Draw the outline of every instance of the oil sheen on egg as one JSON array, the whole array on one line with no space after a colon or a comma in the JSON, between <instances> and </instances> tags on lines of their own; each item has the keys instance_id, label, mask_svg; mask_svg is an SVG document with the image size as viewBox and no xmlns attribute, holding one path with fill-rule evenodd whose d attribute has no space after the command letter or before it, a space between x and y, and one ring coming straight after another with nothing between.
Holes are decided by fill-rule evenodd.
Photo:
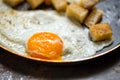
<instances>
[{"instance_id":1,"label":"oil sheen on egg","mask_svg":"<svg viewBox=\"0 0 120 80\"><path fill-rule=\"evenodd\" d=\"M109 45L112 41L104 41L97 43L92 42L89 38L89 32L87 28L83 28L79 23L73 20L68 19L65 15L59 14L57 12L53 11L28 11L30 12L24 11L19 11L10 10L0 13L0 44L22 55L26 55L26 44L29 38L34 34L40 32L51 32L56 34L62 39L64 44L63 49L63 54L62 56L63 60L78 60L94 55L96 52L97 51L101 50L102 48Z\"/></svg>"}]
</instances>

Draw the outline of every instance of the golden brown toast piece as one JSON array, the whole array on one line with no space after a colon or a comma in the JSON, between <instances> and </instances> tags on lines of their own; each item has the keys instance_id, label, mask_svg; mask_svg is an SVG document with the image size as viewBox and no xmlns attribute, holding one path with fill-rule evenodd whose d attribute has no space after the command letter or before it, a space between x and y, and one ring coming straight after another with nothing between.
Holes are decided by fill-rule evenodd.
<instances>
[{"instance_id":1,"label":"golden brown toast piece","mask_svg":"<svg viewBox=\"0 0 120 80\"><path fill-rule=\"evenodd\" d=\"M44 0L44 3L47 5L51 5L51 0Z\"/></svg>"},{"instance_id":2,"label":"golden brown toast piece","mask_svg":"<svg viewBox=\"0 0 120 80\"><path fill-rule=\"evenodd\" d=\"M107 23L100 23L102 24L97 24L90 27L90 34L93 41L100 41L107 40L112 38L112 33L113 35L112 30L109 24Z\"/></svg>"},{"instance_id":3,"label":"golden brown toast piece","mask_svg":"<svg viewBox=\"0 0 120 80\"><path fill-rule=\"evenodd\" d=\"M29 3L33 10L34 9L38 7L38 6L44 2L44 0L27 0L28 4Z\"/></svg>"},{"instance_id":4,"label":"golden brown toast piece","mask_svg":"<svg viewBox=\"0 0 120 80\"><path fill-rule=\"evenodd\" d=\"M25 1L23 0L3 0L5 3L13 7L16 6L21 3Z\"/></svg>"},{"instance_id":5,"label":"golden brown toast piece","mask_svg":"<svg viewBox=\"0 0 120 80\"><path fill-rule=\"evenodd\" d=\"M84 23L87 27L91 27L93 25L98 23L102 18L104 14L105 13L101 10L96 8L94 8L91 12L86 19Z\"/></svg>"},{"instance_id":6,"label":"golden brown toast piece","mask_svg":"<svg viewBox=\"0 0 120 80\"><path fill-rule=\"evenodd\" d=\"M59 11L66 11L67 5L67 0L52 0L52 3L56 10Z\"/></svg>"},{"instance_id":7,"label":"golden brown toast piece","mask_svg":"<svg viewBox=\"0 0 120 80\"><path fill-rule=\"evenodd\" d=\"M86 9L91 9L100 1L98 0L80 0L79 4L81 4L79 5Z\"/></svg>"},{"instance_id":8,"label":"golden brown toast piece","mask_svg":"<svg viewBox=\"0 0 120 80\"><path fill-rule=\"evenodd\" d=\"M75 3L71 3L67 8L66 15L67 13L67 16L71 17L78 20L79 22L80 20L80 24L81 22L82 24L85 19L88 13L88 10L83 8L77 4Z\"/></svg>"}]
</instances>

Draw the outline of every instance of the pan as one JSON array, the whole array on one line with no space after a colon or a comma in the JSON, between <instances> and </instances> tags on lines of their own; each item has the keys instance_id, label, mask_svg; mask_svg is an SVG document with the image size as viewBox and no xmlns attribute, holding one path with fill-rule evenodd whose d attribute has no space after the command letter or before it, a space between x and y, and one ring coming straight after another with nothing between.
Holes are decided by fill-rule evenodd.
<instances>
[{"instance_id":1,"label":"pan","mask_svg":"<svg viewBox=\"0 0 120 80\"><path fill-rule=\"evenodd\" d=\"M92 59L97 58L101 56L103 56L110 53L110 52L115 50L116 49L120 47L120 7L119 3L120 5L120 0L100 0L100 2L95 6L98 8L104 11L105 14L101 22L108 22L110 24L113 31L114 41L112 44L97 52L96 53L95 55L82 59L75 61L61 61L63 62L59 61L61 62L56 61L42 60L38 59L28 56L24 56L17 53L11 50L10 50L7 48L1 45L0 44L0 48L1 48L13 54L23 57L28 59L42 62L53 63L69 63L82 62L87 61ZM19 6L15 7L15 9L20 10L26 10L30 9L29 5L25 3L24 4Z\"/></svg>"}]
</instances>

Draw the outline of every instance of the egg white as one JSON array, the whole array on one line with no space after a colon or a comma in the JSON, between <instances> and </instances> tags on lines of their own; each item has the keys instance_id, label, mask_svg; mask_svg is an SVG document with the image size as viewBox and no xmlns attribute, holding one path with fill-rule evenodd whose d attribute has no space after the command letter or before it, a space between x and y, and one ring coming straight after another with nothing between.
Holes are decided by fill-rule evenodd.
<instances>
[{"instance_id":1,"label":"egg white","mask_svg":"<svg viewBox=\"0 0 120 80\"><path fill-rule=\"evenodd\" d=\"M3 11L10 10L12 8L10 7L6 4L2 1L4 0L0 0L0 12Z\"/></svg>"},{"instance_id":2,"label":"egg white","mask_svg":"<svg viewBox=\"0 0 120 80\"><path fill-rule=\"evenodd\" d=\"M89 38L89 32L87 28L83 28L79 23L74 20L71 20L67 18L64 14L58 14L57 12L53 11L27 11L21 11L7 10L9 11L1 12L0 13L0 44L22 55L26 55L26 44L28 39L34 34L40 32L51 32L56 34L60 36L64 43L63 53L62 58L65 60L79 60L93 55L98 51L107 46L113 41L104 41L97 43L92 42Z\"/></svg>"}]
</instances>

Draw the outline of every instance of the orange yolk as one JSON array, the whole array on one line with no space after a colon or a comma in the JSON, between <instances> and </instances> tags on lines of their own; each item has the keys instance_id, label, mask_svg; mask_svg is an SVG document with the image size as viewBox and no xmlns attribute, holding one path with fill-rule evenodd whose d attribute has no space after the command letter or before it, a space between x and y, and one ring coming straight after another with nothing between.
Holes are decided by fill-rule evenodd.
<instances>
[{"instance_id":1,"label":"orange yolk","mask_svg":"<svg viewBox=\"0 0 120 80\"><path fill-rule=\"evenodd\" d=\"M32 57L44 59L53 60L60 58L61 54L62 56L63 42L60 37L53 33L47 32L40 32L42 33L37 33L35 34L28 40L27 45L27 52L30 53L30 54Z\"/></svg>"}]
</instances>

